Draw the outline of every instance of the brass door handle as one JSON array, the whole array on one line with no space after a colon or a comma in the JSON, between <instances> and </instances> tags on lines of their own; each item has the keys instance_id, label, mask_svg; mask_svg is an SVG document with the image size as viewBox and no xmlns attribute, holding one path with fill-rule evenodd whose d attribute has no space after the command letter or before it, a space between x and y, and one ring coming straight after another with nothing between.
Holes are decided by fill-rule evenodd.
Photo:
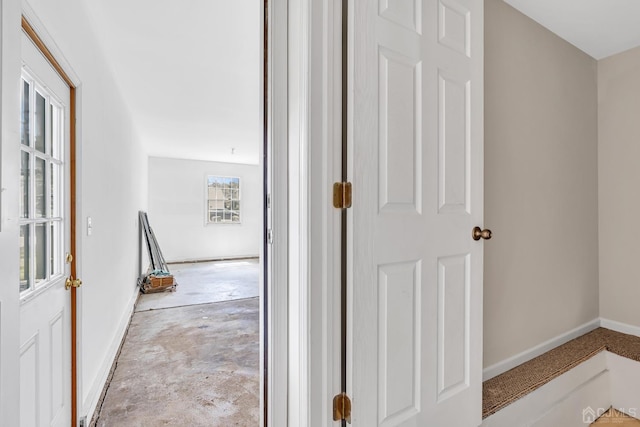
<instances>
[{"instance_id":1,"label":"brass door handle","mask_svg":"<svg viewBox=\"0 0 640 427\"><path fill-rule=\"evenodd\" d=\"M481 239L489 240L492 236L492 234L491 230L487 229L482 230L481 228L477 226L473 228L472 232L472 236L473 240L477 241Z\"/></svg>"},{"instance_id":2,"label":"brass door handle","mask_svg":"<svg viewBox=\"0 0 640 427\"><path fill-rule=\"evenodd\" d=\"M68 290L72 287L77 288L78 288L82 285L82 281L79 279L73 279L73 277L71 276L67 278L65 282L65 289Z\"/></svg>"}]
</instances>

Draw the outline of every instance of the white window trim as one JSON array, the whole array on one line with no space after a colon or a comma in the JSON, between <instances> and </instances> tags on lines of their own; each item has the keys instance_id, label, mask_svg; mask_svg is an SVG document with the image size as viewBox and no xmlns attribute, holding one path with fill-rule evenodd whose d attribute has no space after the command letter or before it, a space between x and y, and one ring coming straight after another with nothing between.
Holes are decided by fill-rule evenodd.
<instances>
[{"instance_id":1,"label":"white window trim","mask_svg":"<svg viewBox=\"0 0 640 427\"><path fill-rule=\"evenodd\" d=\"M243 177L238 175L234 176L230 176L214 174L205 174L205 216L204 220L205 226L237 225L241 225L243 221L243 208L242 199ZM238 201L240 202L239 217L239 221L217 222L209 222L209 206L208 181L209 177L220 178L238 179L239 183L238 192L239 190Z\"/></svg>"}]
</instances>

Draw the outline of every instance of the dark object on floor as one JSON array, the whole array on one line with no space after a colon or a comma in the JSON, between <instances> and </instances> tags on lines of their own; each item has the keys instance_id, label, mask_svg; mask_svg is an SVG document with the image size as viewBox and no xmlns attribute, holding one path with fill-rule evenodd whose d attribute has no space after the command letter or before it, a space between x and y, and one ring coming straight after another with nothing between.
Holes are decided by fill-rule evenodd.
<instances>
[{"instance_id":1,"label":"dark object on floor","mask_svg":"<svg viewBox=\"0 0 640 427\"><path fill-rule=\"evenodd\" d=\"M146 241L150 262L150 266L146 275L139 280L140 289L144 293L148 293L170 291L175 291L177 284L173 276L170 272L167 264L163 256L154 233L149 224L148 217L146 212L140 211L139 214L140 225Z\"/></svg>"},{"instance_id":2,"label":"dark object on floor","mask_svg":"<svg viewBox=\"0 0 640 427\"><path fill-rule=\"evenodd\" d=\"M154 272L145 276L140 283L140 288L143 293L152 293L169 291L173 292L176 290L177 282L176 284L175 279L172 274L161 272Z\"/></svg>"}]
</instances>

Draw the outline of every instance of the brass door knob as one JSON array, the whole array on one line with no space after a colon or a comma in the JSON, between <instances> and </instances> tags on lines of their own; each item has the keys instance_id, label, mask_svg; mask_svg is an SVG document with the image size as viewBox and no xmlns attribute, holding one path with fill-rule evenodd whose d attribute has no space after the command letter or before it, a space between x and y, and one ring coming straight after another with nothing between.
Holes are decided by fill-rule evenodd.
<instances>
[{"instance_id":1,"label":"brass door knob","mask_svg":"<svg viewBox=\"0 0 640 427\"><path fill-rule=\"evenodd\" d=\"M78 279L75 279L71 276L66 279L65 284L65 289L68 290L73 287L74 288L79 288L82 284L82 280Z\"/></svg>"},{"instance_id":2,"label":"brass door knob","mask_svg":"<svg viewBox=\"0 0 640 427\"><path fill-rule=\"evenodd\" d=\"M482 230L481 228L477 226L473 228L472 232L472 236L473 240L477 241L481 239L489 240L492 236L492 234L491 230L487 229Z\"/></svg>"}]
</instances>

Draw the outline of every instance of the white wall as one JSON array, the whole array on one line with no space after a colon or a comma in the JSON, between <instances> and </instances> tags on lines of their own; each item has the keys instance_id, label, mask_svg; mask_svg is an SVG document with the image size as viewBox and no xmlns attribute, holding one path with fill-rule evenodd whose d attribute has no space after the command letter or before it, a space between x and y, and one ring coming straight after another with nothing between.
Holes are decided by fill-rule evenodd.
<instances>
[{"instance_id":1,"label":"white wall","mask_svg":"<svg viewBox=\"0 0 640 427\"><path fill-rule=\"evenodd\" d=\"M484 309L484 366L490 366L582 325L598 317L598 260L597 65L595 60L525 16L500 0L486 0L485 9L485 226L493 230L495 236L485 244Z\"/></svg>"},{"instance_id":2,"label":"white wall","mask_svg":"<svg viewBox=\"0 0 640 427\"><path fill-rule=\"evenodd\" d=\"M263 190L261 168L257 165L252 165L150 157L149 162L149 220L166 261L203 260L230 257L259 256L262 237L263 209ZM232 176L241 178L241 224L205 224L206 194L206 175Z\"/></svg>"},{"instance_id":3,"label":"white wall","mask_svg":"<svg viewBox=\"0 0 640 427\"><path fill-rule=\"evenodd\" d=\"M599 118L598 123L599 145L598 155L599 189L600 296L600 317L640 327L640 311L637 306L640 299L639 271L640 253L639 249L640 229L638 222L640 207L640 143L640 58L640 47L598 61L598 102Z\"/></svg>"},{"instance_id":4,"label":"white wall","mask_svg":"<svg viewBox=\"0 0 640 427\"><path fill-rule=\"evenodd\" d=\"M21 61L20 54L20 0L4 0L0 2L1 66L0 93L2 97L0 107L1 117L0 128L1 132L0 153L0 188L0 278L2 282L0 291L0 426L19 426L19 395L17 391L19 370L19 302L19 266L18 235L19 163L20 159L19 136L19 112L17 107L20 98L19 85Z\"/></svg>"},{"instance_id":5,"label":"white wall","mask_svg":"<svg viewBox=\"0 0 640 427\"><path fill-rule=\"evenodd\" d=\"M146 192L147 170L146 155L135 132L125 104L93 33L81 0L62 0L58 1L32 0L26 10L37 17L39 29L50 36L68 64L79 80L77 129L79 152L78 201L80 223L78 229L78 270L84 286L79 290L80 342L79 354L80 362L79 395L80 416L93 409L118 342L136 293L138 254L137 212L146 208ZM3 13L11 11L11 20L3 22L2 60L11 64L11 68L3 71L2 92L3 106L17 107L17 92L13 89L20 77L20 38L19 0L3 0ZM16 200L18 181L15 165L19 164L18 152L10 147L19 145L15 126L5 133L3 124L3 146L2 169L13 173L3 176L2 186L7 188L11 198L5 220L14 225L17 215ZM17 235L15 226L11 225L3 232L0 262L3 280L9 286L14 283L17 290ZM84 226L87 215L93 217L93 236L87 237ZM18 425L12 421L3 414L1 425ZM15 328L18 319L11 319ZM4 257L5 251L13 256Z\"/></svg>"}]
</instances>

